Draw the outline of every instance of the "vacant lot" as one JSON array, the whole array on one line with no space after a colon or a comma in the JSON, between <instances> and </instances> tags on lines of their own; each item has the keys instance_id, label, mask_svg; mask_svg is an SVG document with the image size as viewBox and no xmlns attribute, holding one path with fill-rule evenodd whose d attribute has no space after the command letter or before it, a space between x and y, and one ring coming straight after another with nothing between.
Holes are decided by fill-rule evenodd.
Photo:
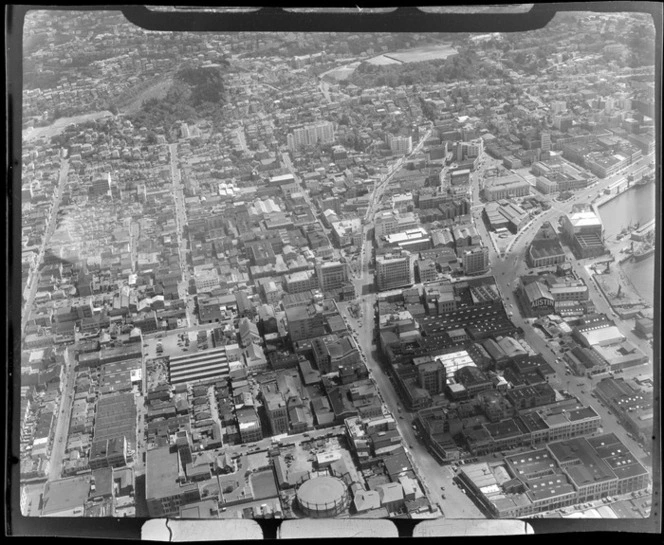
<instances>
[{"instance_id":1,"label":"vacant lot","mask_svg":"<svg viewBox=\"0 0 664 545\"><path fill-rule=\"evenodd\" d=\"M279 494L278 493L273 473L271 470L267 470L251 475L251 486L253 490L254 499L259 499L275 497Z\"/></svg>"},{"instance_id":2,"label":"vacant lot","mask_svg":"<svg viewBox=\"0 0 664 545\"><path fill-rule=\"evenodd\" d=\"M122 112L126 114L132 114L137 112L141 107L144 101L153 98L164 98L172 84L172 78L168 77L160 81L155 82L139 92L134 97L129 94L125 97L118 100L118 103L122 105L121 108Z\"/></svg>"},{"instance_id":3,"label":"vacant lot","mask_svg":"<svg viewBox=\"0 0 664 545\"><path fill-rule=\"evenodd\" d=\"M69 124L74 124L74 125L88 121L114 115L108 111L99 111L70 117L57 118L51 125L40 127L35 127L31 129L25 129L23 132L23 137L24 141L28 142L37 138L42 137L49 138L61 133Z\"/></svg>"}]
</instances>

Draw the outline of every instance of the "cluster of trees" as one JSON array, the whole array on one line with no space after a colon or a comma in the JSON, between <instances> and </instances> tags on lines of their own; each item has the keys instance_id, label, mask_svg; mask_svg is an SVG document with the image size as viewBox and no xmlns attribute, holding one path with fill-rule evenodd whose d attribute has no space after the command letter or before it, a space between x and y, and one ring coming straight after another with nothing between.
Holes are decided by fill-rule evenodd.
<instances>
[{"instance_id":1,"label":"cluster of trees","mask_svg":"<svg viewBox=\"0 0 664 545\"><path fill-rule=\"evenodd\" d=\"M194 67L179 70L174 76L173 83L164 98L151 98L144 101L140 110L132 116L131 121L138 126L154 127L159 126L169 127L179 120L187 122L192 122L202 118L210 119L214 126L222 123L222 117L220 105L226 101L226 94L223 79L223 70L218 67ZM222 64L227 67L227 61Z\"/></svg>"},{"instance_id":2,"label":"cluster of trees","mask_svg":"<svg viewBox=\"0 0 664 545\"><path fill-rule=\"evenodd\" d=\"M194 106L200 105L205 102L216 103L222 102L225 98L225 93L222 70L217 67L199 67L197 68L183 68L175 74L175 80L183 83L187 85L191 88L191 100ZM221 65L228 67L228 61L224 60Z\"/></svg>"},{"instance_id":3,"label":"cluster of trees","mask_svg":"<svg viewBox=\"0 0 664 545\"><path fill-rule=\"evenodd\" d=\"M472 50L468 49L460 52L456 55L443 59L402 64L376 65L365 62L361 63L347 81L361 88L386 86L393 87L460 80L472 81L481 78L499 77L498 71L493 67L482 62Z\"/></svg>"}]
</instances>

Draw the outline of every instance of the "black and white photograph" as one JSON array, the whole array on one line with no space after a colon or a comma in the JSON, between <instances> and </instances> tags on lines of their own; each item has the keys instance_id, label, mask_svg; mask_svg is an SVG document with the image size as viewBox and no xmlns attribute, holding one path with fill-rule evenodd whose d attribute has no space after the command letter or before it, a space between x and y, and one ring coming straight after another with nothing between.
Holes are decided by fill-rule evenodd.
<instances>
[{"instance_id":1,"label":"black and white photograph","mask_svg":"<svg viewBox=\"0 0 664 545\"><path fill-rule=\"evenodd\" d=\"M463 521L471 530L493 520L556 523L562 528L617 528L650 531L660 516L660 389L661 11L646 2L625 2L622 9L599 9L594 2L553 13L544 24L523 29L486 25L487 16L526 13L533 5L428 8L430 17L461 17L464 27L386 27L211 27L218 14L238 15L231 9L199 8L197 16L174 7L25 7L12 31L21 46L8 77L14 127L9 253L9 385L13 514L24 534L53 517L64 536L83 519L252 520L263 524L306 519L349 527L377 518L415 526L426 521ZM359 22L389 10L349 9ZM157 28L160 19L192 21L191 25ZM293 18L325 11L290 10ZM130 14L149 12L146 25Z\"/></svg>"}]
</instances>

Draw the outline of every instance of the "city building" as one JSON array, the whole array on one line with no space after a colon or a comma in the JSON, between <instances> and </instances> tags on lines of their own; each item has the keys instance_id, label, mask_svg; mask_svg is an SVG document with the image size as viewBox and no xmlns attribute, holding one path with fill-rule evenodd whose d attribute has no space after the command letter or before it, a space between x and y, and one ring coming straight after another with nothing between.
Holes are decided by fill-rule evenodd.
<instances>
[{"instance_id":1,"label":"city building","mask_svg":"<svg viewBox=\"0 0 664 545\"><path fill-rule=\"evenodd\" d=\"M231 349L226 346L219 347L178 356L170 356L169 361L169 378L172 385L202 381L211 381L225 378L229 376L229 368L231 359L238 359L233 354Z\"/></svg>"},{"instance_id":2,"label":"city building","mask_svg":"<svg viewBox=\"0 0 664 545\"><path fill-rule=\"evenodd\" d=\"M518 518L622 494L644 490L649 485L649 474L625 445L613 434L604 434L587 439L579 438L551 443L543 448L506 457L504 462L471 464L463 467L460 472L460 481L481 505L488 515L498 518Z\"/></svg>"},{"instance_id":3,"label":"city building","mask_svg":"<svg viewBox=\"0 0 664 545\"><path fill-rule=\"evenodd\" d=\"M417 369L417 383L419 387L424 389L431 395L438 395L444 391L446 376L446 369L442 362L428 357L414 358L414 363Z\"/></svg>"},{"instance_id":4,"label":"city building","mask_svg":"<svg viewBox=\"0 0 664 545\"><path fill-rule=\"evenodd\" d=\"M342 289L344 285L348 280L347 264L337 261L334 262L324 262L316 264L316 274L321 291L326 292L330 292Z\"/></svg>"},{"instance_id":5,"label":"city building","mask_svg":"<svg viewBox=\"0 0 664 545\"><path fill-rule=\"evenodd\" d=\"M489 249L485 246L479 246L468 250L464 250L461 257L464 274L471 275L481 274L485 272L489 269Z\"/></svg>"},{"instance_id":6,"label":"city building","mask_svg":"<svg viewBox=\"0 0 664 545\"><path fill-rule=\"evenodd\" d=\"M398 135L396 136L388 133L387 138L387 142L389 146L391 151L395 154L405 155L410 154L413 148L412 136L404 136Z\"/></svg>"},{"instance_id":7,"label":"city building","mask_svg":"<svg viewBox=\"0 0 664 545\"><path fill-rule=\"evenodd\" d=\"M325 332L323 312L322 306L312 303L287 308L285 312L289 334L292 342L295 342L321 336Z\"/></svg>"},{"instance_id":8,"label":"city building","mask_svg":"<svg viewBox=\"0 0 664 545\"><path fill-rule=\"evenodd\" d=\"M128 448L126 436L123 436L106 439L101 439L93 442L91 447L88 464L91 470L106 467L124 467L130 459L127 452Z\"/></svg>"},{"instance_id":9,"label":"city building","mask_svg":"<svg viewBox=\"0 0 664 545\"><path fill-rule=\"evenodd\" d=\"M423 227L418 227L405 232L398 232L386 235L381 241L386 248L396 248L413 253L428 249L432 247L431 237Z\"/></svg>"},{"instance_id":10,"label":"city building","mask_svg":"<svg viewBox=\"0 0 664 545\"><path fill-rule=\"evenodd\" d=\"M632 434L645 444L651 444L654 421L654 395L653 390L645 390L633 382L606 376L595 387L593 391L594 395L605 404L615 415L628 432Z\"/></svg>"},{"instance_id":11,"label":"city building","mask_svg":"<svg viewBox=\"0 0 664 545\"><path fill-rule=\"evenodd\" d=\"M361 246L362 226L360 218L351 218L331 223L333 241L340 249L352 245Z\"/></svg>"},{"instance_id":12,"label":"city building","mask_svg":"<svg viewBox=\"0 0 664 545\"><path fill-rule=\"evenodd\" d=\"M437 279L438 275L436 264L433 259L418 259L416 263L417 281L421 283L433 282Z\"/></svg>"},{"instance_id":13,"label":"city building","mask_svg":"<svg viewBox=\"0 0 664 545\"><path fill-rule=\"evenodd\" d=\"M246 406L236 410L236 415L238 428L240 435L241 443L247 443L259 441L263 438L262 430L259 417L254 407Z\"/></svg>"},{"instance_id":14,"label":"city building","mask_svg":"<svg viewBox=\"0 0 664 545\"><path fill-rule=\"evenodd\" d=\"M601 220L588 206L585 210L572 212L563 216L561 226L564 240L569 244L573 252L580 258L596 257L607 253L603 243L603 228Z\"/></svg>"},{"instance_id":15,"label":"city building","mask_svg":"<svg viewBox=\"0 0 664 545\"><path fill-rule=\"evenodd\" d=\"M290 274L284 275L283 280L284 289L290 294L304 293L319 288L319 278L314 270L307 270L305 271L298 271Z\"/></svg>"},{"instance_id":16,"label":"city building","mask_svg":"<svg viewBox=\"0 0 664 545\"><path fill-rule=\"evenodd\" d=\"M202 500L199 484L195 482L181 481L182 472L177 451L171 451L169 445L148 450L146 454L146 462L145 493L149 516L153 518L178 515L181 507Z\"/></svg>"},{"instance_id":17,"label":"city building","mask_svg":"<svg viewBox=\"0 0 664 545\"><path fill-rule=\"evenodd\" d=\"M566 262L566 255L559 241L557 233L549 221L540 227L527 249L526 259L528 266L534 268L555 265Z\"/></svg>"},{"instance_id":18,"label":"city building","mask_svg":"<svg viewBox=\"0 0 664 545\"><path fill-rule=\"evenodd\" d=\"M287 144L290 151L298 151L301 147L312 146L319 144L329 144L334 142L334 126L332 122L327 122L323 121L318 123L304 125L293 129L292 133L287 135Z\"/></svg>"},{"instance_id":19,"label":"city building","mask_svg":"<svg viewBox=\"0 0 664 545\"><path fill-rule=\"evenodd\" d=\"M411 286L414 282L414 275L412 259L410 254L406 253L400 253L398 254L390 254L380 255L376 257L376 278L378 291L383 291Z\"/></svg>"},{"instance_id":20,"label":"city building","mask_svg":"<svg viewBox=\"0 0 664 545\"><path fill-rule=\"evenodd\" d=\"M517 197L527 196L530 192L530 184L518 175L507 175L507 176L487 178L483 191L485 198L489 201L493 201Z\"/></svg>"},{"instance_id":21,"label":"city building","mask_svg":"<svg viewBox=\"0 0 664 545\"><path fill-rule=\"evenodd\" d=\"M400 213L393 209L378 211L375 217L374 224L374 234L375 240L379 240L389 234L408 231L420 227L416 217L412 212Z\"/></svg>"}]
</instances>

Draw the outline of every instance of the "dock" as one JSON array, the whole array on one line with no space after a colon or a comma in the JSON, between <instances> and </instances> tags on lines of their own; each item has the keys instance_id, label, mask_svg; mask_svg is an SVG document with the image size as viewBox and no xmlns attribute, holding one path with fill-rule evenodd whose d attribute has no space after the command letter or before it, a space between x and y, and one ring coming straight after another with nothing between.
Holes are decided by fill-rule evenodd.
<instances>
[{"instance_id":1,"label":"dock","mask_svg":"<svg viewBox=\"0 0 664 545\"><path fill-rule=\"evenodd\" d=\"M650 232L655 229L655 220L654 218L648 222L631 233L631 239L635 241L644 241Z\"/></svg>"}]
</instances>

